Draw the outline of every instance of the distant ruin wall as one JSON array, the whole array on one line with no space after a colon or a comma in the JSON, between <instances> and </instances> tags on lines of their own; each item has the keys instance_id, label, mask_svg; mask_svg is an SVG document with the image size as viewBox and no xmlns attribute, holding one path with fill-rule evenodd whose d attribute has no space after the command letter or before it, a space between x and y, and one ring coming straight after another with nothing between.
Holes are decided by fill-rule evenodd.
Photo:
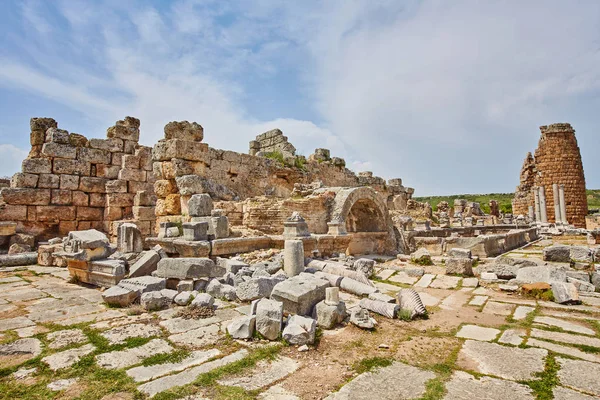
<instances>
[{"instance_id":1,"label":"distant ruin wall","mask_svg":"<svg viewBox=\"0 0 600 400\"><path fill-rule=\"evenodd\" d=\"M109 232L117 230L113 223L120 220L135 219L143 234L149 234L153 226L154 210L151 148L138 144L140 123L138 119L127 117L108 129L106 139L88 139L81 135L59 129L56 120L49 118L32 118L30 122L30 140L32 148L28 156L22 163L22 172L13 175L9 188L3 188L0 194L0 221L17 221L17 232L32 234L41 238L66 235L70 231L94 228Z\"/></svg>"},{"instance_id":2,"label":"distant ruin wall","mask_svg":"<svg viewBox=\"0 0 600 400\"><path fill-rule=\"evenodd\" d=\"M532 188L544 186L546 202L546 213L548 217L548 222L555 222L555 210L553 202L553 184L564 185L566 212L568 222L578 227L585 227L585 220L588 210L584 172L581 157L574 130L569 123L559 123L540 127L541 137L533 157L533 165L528 155L521 173L521 184L517 189L513 203L513 213L527 215L529 206L534 206L534 197L531 193Z\"/></svg>"}]
</instances>

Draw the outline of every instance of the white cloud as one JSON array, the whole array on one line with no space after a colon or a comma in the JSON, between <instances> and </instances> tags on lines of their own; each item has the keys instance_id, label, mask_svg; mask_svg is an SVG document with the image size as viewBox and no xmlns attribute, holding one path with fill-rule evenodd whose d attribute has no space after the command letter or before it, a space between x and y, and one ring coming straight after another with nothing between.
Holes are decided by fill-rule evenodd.
<instances>
[{"instance_id":1,"label":"white cloud","mask_svg":"<svg viewBox=\"0 0 600 400\"><path fill-rule=\"evenodd\" d=\"M6 176L10 177L16 172L21 171L21 166L22 160L26 158L28 154L28 150L21 149L11 144L0 144L0 177L4 177Z\"/></svg>"}]
</instances>

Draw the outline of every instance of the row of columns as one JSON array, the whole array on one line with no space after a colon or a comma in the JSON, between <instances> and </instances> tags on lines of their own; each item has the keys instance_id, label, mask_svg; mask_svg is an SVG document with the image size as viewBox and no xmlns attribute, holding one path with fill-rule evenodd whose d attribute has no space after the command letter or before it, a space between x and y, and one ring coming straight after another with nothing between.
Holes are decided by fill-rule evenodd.
<instances>
[{"instance_id":1,"label":"row of columns","mask_svg":"<svg viewBox=\"0 0 600 400\"><path fill-rule=\"evenodd\" d=\"M553 194L553 203L554 207L555 223L559 223L568 224L566 214L566 207L565 200L564 185L560 184L552 184ZM546 202L545 189L544 185L539 187L534 187L533 190L534 196L535 220L544 223L548 223L547 214L547 209ZM532 212L530 208L529 212L531 217Z\"/></svg>"}]
</instances>

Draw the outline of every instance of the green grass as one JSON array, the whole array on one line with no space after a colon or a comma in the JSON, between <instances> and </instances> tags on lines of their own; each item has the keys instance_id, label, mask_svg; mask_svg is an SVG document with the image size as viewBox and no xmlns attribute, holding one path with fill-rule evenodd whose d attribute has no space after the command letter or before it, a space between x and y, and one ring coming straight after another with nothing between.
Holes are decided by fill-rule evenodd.
<instances>
[{"instance_id":1,"label":"green grass","mask_svg":"<svg viewBox=\"0 0 600 400\"><path fill-rule=\"evenodd\" d=\"M177 363L182 361L189 356L191 352L187 350L180 349L167 353L156 354L147 358L143 360L142 365L144 366L148 366L160 364L171 363Z\"/></svg>"},{"instance_id":2,"label":"green grass","mask_svg":"<svg viewBox=\"0 0 600 400\"><path fill-rule=\"evenodd\" d=\"M393 363L393 359L384 357L375 357L371 358L367 358L359 361L355 363L352 367L354 371L360 374L371 371L376 368L380 368L389 366Z\"/></svg>"},{"instance_id":3,"label":"green grass","mask_svg":"<svg viewBox=\"0 0 600 400\"><path fill-rule=\"evenodd\" d=\"M588 208L593 209L599 209L600 207L600 189L595 189L597 190L586 190L587 197L588 203Z\"/></svg>"},{"instance_id":4,"label":"green grass","mask_svg":"<svg viewBox=\"0 0 600 400\"><path fill-rule=\"evenodd\" d=\"M272 151L274 152L269 152L264 155L265 158L271 159L276 161L280 163L282 166L285 165L283 154L281 151Z\"/></svg>"},{"instance_id":5,"label":"green grass","mask_svg":"<svg viewBox=\"0 0 600 400\"><path fill-rule=\"evenodd\" d=\"M546 359L545 367L544 371L536 374L537 380L534 380L522 382L530 387L535 393L537 400L550 400L554 398L553 393L553 388L559 384L557 373L559 368L553 353L549 353Z\"/></svg>"}]
</instances>

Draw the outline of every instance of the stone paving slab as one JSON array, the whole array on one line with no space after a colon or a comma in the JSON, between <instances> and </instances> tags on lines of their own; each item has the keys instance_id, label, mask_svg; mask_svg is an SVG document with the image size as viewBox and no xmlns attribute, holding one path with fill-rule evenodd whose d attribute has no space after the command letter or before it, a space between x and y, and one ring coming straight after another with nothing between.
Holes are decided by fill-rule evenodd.
<instances>
[{"instance_id":1,"label":"stone paving slab","mask_svg":"<svg viewBox=\"0 0 600 400\"><path fill-rule=\"evenodd\" d=\"M169 343L162 339L154 339L141 346L118 351L100 354L96 356L97 363L100 367L108 369L116 369L125 368L139 363L144 359L154 355L168 353L174 350L172 346Z\"/></svg>"},{"instance_id":2,"label":"stone paving slab","mask_svg":"<svg viewBox=\"0 0 600 400\"><path fill-rule=\"evenodd\" d=\"M26 286L22 288L16 288L19 290L13 290L5 292L4 293L0 292L0 297L11 302L26 301L36 299L49 296L45 293L37 289Z\"/></svg>"},{"instance_id":3,"label":"stone paving slab","mask_svg":"<svg viewBox=\"0 0 600 400\"><path fill-rule=\"evenodd\" d=\"M588 395L566 388L560 386L556 386L553 390L554 399L559 400L591 400L598 399L598 397Z\"/></svg>"},{"instance_id":4,"label":"stone paving slab","mask_svg":"<svg viewBox=\"0 0 600 400\"><path fill-rule=\"evenodd\" d=\"M473 294L478 295L489 295L493 294L493 291L488 289L484 287L477 287L473 292Z\"/></svg>"},{"instance_id":5,"label":"stone paving slab","mask_svg":"<svg viewBox=\"0 0 600 400\"><path fill-rule=\"evenodd\" d=\"M535 397L531 388L525 385L514 382L484 376L478 379L468 373L460 371L455 371L450 380L446 385L447 393L444 400L474 400L478 399L495 400L506 400L508 396L512 400L533 400Z\"/></svg>"},{"instance_id":6,"label":"stone paving slab","mask_svg":"<svg viewBox=\"0 0 600 400\"><path fill-rule=\"evenodd\" d=\"M512 380L519 381L535 379L535 374L544 370L545 364L544 360L548 353L546 350L534 348L524 349L499 345L494 343L490 343L471 340L467 340L459 352L458 365L466 369L481 373Z\"/></svg>"},{"instance_id":7,"label":"stone paving slab","mask_svg":"<svg viewBox=\"0 0 600 400\"><path fill-rule=\"evenodd\" d=\"M185 332L196 329L204 327L221 322L221 319L216 316L208 318L202 319L184 319L180 317L161 321L159 325L165 328L169 333L173 334Z\"/></svg>"},{"instance_id":8,"label":"stone paving slab","mask_svg":"<svg viewBox=\"0 0 600 400\"><path fill-rule=\"evenodd\" d=\"M392 269L383 269L376 273L375 277L382 280L388 280L396 271Z\"/></svg>"},{"instance_id":9,"label":"stone paving slab","mask_svg":"<svg viewBox=\"0 0 600 400\"><path fill-rule=\"evenodd\" d=\"M481 296L477 295L473 297L473 298L469 303L469 305L477 306L481 306L490 298L487 296Z\"/></svg>"},{"instance_id":10,"label":"stone paving slab","mask_svg":"<svg viewBox=\"0 0 600 400\"><path fill-rule=\"evenodd\" d=\"M31 326L36 324L28 318L23 316L18 317L11 318L5 319L0 319L0 332L10 330Z\"/></svg>"},{"instance_id":11,"label":"stone paving slab","mask_svg":"<svg viewBox=\"0 0 600 400\"><path fill-rule=\"evenodd\" d=\"M566 355L588 361L593 362L600 363L600 356L593 354L584 352L576 348L557 344L533 338L528 338L527 345L534 347L542 348L557 353Z\"/></svg>"},{"instance_id":12,"label":"stone paving slab","mask_svg":"<svg viewBox=\"0 0 600 400\"><path fill-rule=\"evenodd\" d=\"M593 363L585 361L573 360L557 357L557 361L561 368L558 372L558 377L562 385L567 387L593 395L600 396L600 381L597 376L600 376L600 364Z\"/></svg>"},{"instance_id":13,"label":"stone paving slab","mask_svg":"<svg viewBox=\"0 0 600 400\"><path fill-rule=\"evenodd\" d=\"M412 285L419 280L419 278L410 276L407 273L400 271L388 279L389 281L403 284Z\"/></svg>"},{"instance_id":14,"label":"stone paving slab","mask_svg":"<svg viewBox=\"0 0 600 400\"><path fill-rule=\"evenodd\" d=\"M6 277L0 278L0 284L3 284L17 282L23 282L27 284L23 279L17 276L8 276L10 277ZM3 288L3 286L0 286L0 288Z\"/></svg>"},{"instance_id":15,"label":"stone paving slab","mask_svg":"<svg viewBox=\"0 0 600 400\"><path fill-rule=\"evenodd\" d=\"M258 395L258 400L301 400L299 397L285 389L282 385L274 385L264 392Z\"/></svg>"},{"instance_id":16,"label":"stone paving slab","mask_svg":"<svg viewBox=\"0 0 600 400\"><path fill-rule=\"evenodd\" d=\"M504 344L510 344L516 346L522 345L523 341L527 334L525 330L521 329L506 329L503 333L497 342Z\"/></svg>"},{"instance_id":17,"label":"stone paving slab","mask_svg":"<svg viewBox=\"0 0 600 400\"><path fill-rule=\"evenodd\" d=\"M195 351L190 354L190 356L177 363L170 363L147 366L141 366L129 369L126 374L133 378L135 382L144 382L159 378L159 377L173 373L182 371L188 368L202 364L215 357L219 356L222 353L217 349L212 349L205 351Z\"/></svg>"},{"instance_id":18,"label":"stone paving slab","mask_svg":"<svg viewBox=\"0 0 600 400\"><path fill-rule=\"evenodd\" d=\"M479 283L479 282L478 278L474 277L470 277L472 278L463 278L462 285L464 287L474 288L478 287Z\"/></svg>"},{"instance_id":19,"label":"stone paving slab","mask_svg":"<svg viewBox=\"0 0 600 400\"><path fill-rule=\"evenodd\" d=\"M432 274L424 274L414 286L416 287L420 287L427 288L432 282L436 275Z\"/></svg>"},{"instance_id":20,"label":"stone paving slab","mask_svg":"<svg viewBox=\"0 0 600 400\"><path fill-rule=\"evenodd\" d=\"M418 293L423 305L432 307L437 305L440 303L441 299L430 294L424 291L423 291L418 292Z\"/></svg>"},{"instance_id":21,"label":"stone paving slab","mask_svg":"<svg viewBox=\"0 0 600 400\"><path fill-rule=\"evenodd\" d=\"M458 285L461 279L462 278L452 276L444 275L436 275L436 279L428 286L432 288L443 289L455 289Z\"/></svg>"},{"instance_id":22,"label":"stone paving slab","mask_svg":"<svg viewBox=\"0 0 600 400\"><path fill-rule=\"evenodd\" d=\"M534 323L546 325L560 328L566 331L582 334L594 336L595 335L595 331L589 328L567 321L552 317L543 316L539 316L534 318Z\"/></svg>"},{"instance_id":23,"label":"stone paving slab","mask_svg":"<svg viewBox=\"0 0 600 400\"><path fill-rule=\"evenodd\" d=\"M514 305L496 302L494 301L488 301L482 311L483 313L496 315L507 316L511 315L514 307Z\"/></svg>"},{"instance_id":24,"label":"stone paving slab","mask_svg":"<svg viewBox=\"0 0 600 400\"><path fill-rule=\"evenodd\" d=\"M49 343L48 347L52 349L58 349L74 344L78 344L83 343L88 341L88 339L81 329L73 329L71 330L56 331L48 334L47 337L50 343Z\"/></svg>"},{"instance_id":25,"label":"stone paving slab","mask_svg":"<svg viewBox=\"0 0 600 400\"><path fill-rule=\"evenodd\" d=\"M535 309L534 307L524 306L518 306L515 311L513 315L513 319L518 320L522 320L526 318L528 314L534 311Z\"/></svg>"},{"instance_id":26,"label":"stone paving slab","mask_svg":"<svg viewBox=\"0 0 600 400\"><path fill-rule=\"evenodd\" d=\"M555 341L572 344L578 344L600 348L600 339L568 333L549 331L533 328L532 328L530 332L531 337Z\"/></svg>"},{"instance_id":27,"label":"stone paving slab","mask_svg":"<svg viewBox=\"0 0 600 400\"><path fill-rule=\"evenodd\" d=\"M476 340L489 342L495 340L500 332L500 330L492 328L481 327L476 325L465 325L457 332L456 337Z\"/></svg>"},{"instance_id":28,"label":"stone paving slab","mask_svg":"<svg viewBox=\"0 0 600 400\"><path fill-rule=\"evenodd\" d=\"M78 348L71 349L61 352L55 353L43 358L42 361L48 364L49 368L54 371L70 367L79 361L82 357L87 355L91 353L95 350L95 346L91 344L87 344Z\"/></svg>"},{"instance_id":29,"label":"stone paving slab","mask_svg":"<svg viewBox=\"0 0 600 400\"><path fill-rule=\"evenodd\" d=\"M299 368L299 363L294 360L287 357L278 357L275 361L269 362L264 360L259 362L254 369L247 374L237 377L219 380L218 383L225 386L234 386L242 388L249 391L261 389L272 384L277 381L287 376L295 371Z\"/></svg>"},{"instance_id":30,"label":"stone paving slab","mask_svg":"<svg viewBox=\"0 0 600 400\"><path fill-rule=\"evenodd\" d=\"M463 292L455 292L443 300L440 305L441 309L451 310L460 308L466 304L468 300L469 295Z\"/></svg>"},{"instance_id":31,"label":"stone paving slab","mask_svg":"<svg viewBox=\"0 0 600 400\"><path fill-rule=\"evenodd\" d=\"M46 310L30 313L29 318L39 323L52 322L68 319L70 320L82 315L97 313L105 310L104 306L97 304L89 304L68 307L64 305L60 306L60 303L55 305L60 307L60 308L52 310Z\"/></svg>"},{"instance_id":32,"label":"stone paving slab","mask_svg":"<svg viewBox=\"0 0 600 400\"><path fill-rule=\"evenodd\" d=\"M191 383L200 375L206 373L223 366L240 360L244 358L248 355L248 351L243 349L217 360L212 361L176 374L163 377L138 386L138 390L152 397L159 393L179 386L183 386Z\"/></svg>"},{"instance_id":33,"label":"stone paving slab","mask_svg":"<svg viewBox=\"0 0 600 400\"><path fill-rule=\"evenodd\" d=\"M212 325L169 336L170 341L178 345L194 347L200 347L216 343L219 338L219 334L220 328L219 324Z\"/></svg>"},{"instance_id":34,"label":"stone paving slab","mask_svg":"<svg viewBox=\"0 0 600 400\"><path fill-rule=\"evenodd\" d=\"M109 330L100 334L108 340L110 344L123 344L127 339L136 337L139 338L148 338L161 335L162 331L159 326L154 325L136 324L131 324Z\"/></svg>"},{"instance_id":35,"label":"stone paving slab","mask_svg":"<svg viewBox=\"0 0 600 400\"><path fill-rule=\"evenodd\" d=\"M369 372L363 373L342 387L339 391L328 396L326 400L383 400L416 399L420 398L425 392L425 386L427 381L435 378L435 374L431 372L398 362L394 362L392 365ZM389 386L393 384L393 389Z\"/></svg>"}]
</instances>

